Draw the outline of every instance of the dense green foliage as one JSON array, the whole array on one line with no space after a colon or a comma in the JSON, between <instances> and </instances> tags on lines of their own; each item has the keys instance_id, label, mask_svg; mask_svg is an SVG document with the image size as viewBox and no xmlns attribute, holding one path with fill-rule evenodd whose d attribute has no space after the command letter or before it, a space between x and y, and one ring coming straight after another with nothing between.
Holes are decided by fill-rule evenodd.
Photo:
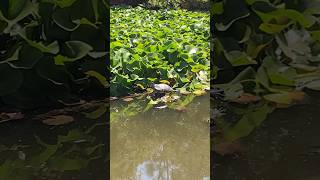
<instances>
[{"instance_id":1,"label":"dense green foliage","mask_svg":"<svg viewBox=\"0 0 320 180\"><path fill-rule=\"evenodd\" d=\"M207 10L209 9L208 6L209 5L207 0L147 0L148 4L152 7L164 8L168 8L175 9L180 8L192 10Z\"/></svg>"},{"instance_id":2,"label":"dense green foliage","mask_svg":"<svg viewBox=\"0 0 320 180\"><path fill-rule=\"evenodd\" d=\"M81 94L93 85L96 89L106 87L105 68L107 33L107 20L108 15L107 2L103 0L74 0L70 1L42 0L37 1L25 0L3 0L0 4L0 36L1 40L0 51L0 102L13 105L20 107L33 107L30 105L42 105L48 102L48 100L58 101L63 101L72 94Z\"/></svg>"},{"instance_id":3,"label":"dense green foliage","mask_svg":"<svg viewBox=\"0 0 320 180\"><path fill-rule=\"evenodd\" d=\"M111 58L111 96L117 96L135 92L139 90L145 91L153 83L165 82L170 84L173 88L183 88L180 90L194 91L207 89L209 86L209 40L210 36L209 31L209 14L205 13L191 12L183 10L161 10L155 11L138 7L136 8L112 8L111 11Z\"/></svg>"},{"instance_id":4,"label":"dense green foliage","mask_svg":"<svg viewBox=\"0 0 320 180\"><path fill-rule=\"evenodd\" d=\"M212 69L214 75L214 79L218 82L222 79L232 79L229 74L238 74L240 70L243 70L238 77L228 84L228 89L233 92L233 97L226 97L230 99L239 94L244 91L259 95L268 95L263 98L280 103L289 103L290 99L288 92L304 88L316 90L320 90L320 70L319 66L320 62L319 22L320 2L307 0L291 1L276 1L258 0L244 1L245 0L234 1L226 0L213 3L212 13L215 23L215 56L213 60L215 65ZM234 12L234 8L239 9ZM277 98L281 94L281 99Z\"/></svg>"},{"instance_id":5,"label":"dense green foliage","mask_svg":"<svg viewBox=\"0 0 320 180\"><path fill-rule=\"evenodd\" d=\"M214 56L211 70L213 77L212 81L215 88L221 88L224 92L224 96L220 96L223 101L218 101L215 99L213 105L217 108L226 108L225 116L217 109L213 110L216 112L216 122L222 130L222 141L233 141L239 138L247 135L265 119L270 112L276 107L287 107L297 102L305 101L306 94L303 90L307 89L312 90L320 90L320 40L319 36L320 32L319 14L320 10L320 1L316 0L299 0L295 1L289 0L224 0L222 1L213 1L212 8L212 17L214 20ZM225 119L233 119L228 121Z\"/></svg>"}]
</instances>

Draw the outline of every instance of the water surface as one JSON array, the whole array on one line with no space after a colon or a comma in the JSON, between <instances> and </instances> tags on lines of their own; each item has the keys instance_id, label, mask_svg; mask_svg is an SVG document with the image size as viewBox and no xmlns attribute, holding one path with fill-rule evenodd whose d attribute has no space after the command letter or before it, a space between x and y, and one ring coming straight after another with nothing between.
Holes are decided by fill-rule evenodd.
<instances>
[{"instance_id":1,"label":"water surface","mask_svg":"<svg viewBox=\"0 0 320 180\"><path fill-rule=\"evenodd\" d=\"M39 120L32 119L32 115L20 120L3 123L0 124L0 180L88 180L92 179L97 180L104 180L108 179L108 173L109 165L107 156L109 147L106 114L98 119L89 119L84 117L81 113L74 114L75 121L67 125L55 126L49 126L44 124Z\"/></svg>"},{"instance_id":2,"label":"water surface","mask_svg":"<svg viewBox=\"0 0 320 180\"><path fill-rule=\"evenodd\" d=\"M161 109L153 108L143 113L139 113L130 117L124 116L115 120L111 124L111 155L111 180L195 180L206 180L210 175L210 135L208 122L209 118L209 100L208 96L196 98L184 111L171 110L167 108ZM111 105L111 110L121 112L120 109L128 105L116 102Z\"/></svg>"},{"instance_id":3,"label":"water surface","mask_svg":"<svg viewBox=\"0 0 320 180\"><path fill-rule=\"evenodd\" d=\"M240 143L244 146L246 150L242 155L238 156L231 155L223 156L215 154L213 157L213 172L215 180L320 180L320 111L320 93L312 93L308 104L296 105L292 107L284 109L277 109L265 120L263 124L247 137L240 140Z\"/></svg>"}]
</instances>

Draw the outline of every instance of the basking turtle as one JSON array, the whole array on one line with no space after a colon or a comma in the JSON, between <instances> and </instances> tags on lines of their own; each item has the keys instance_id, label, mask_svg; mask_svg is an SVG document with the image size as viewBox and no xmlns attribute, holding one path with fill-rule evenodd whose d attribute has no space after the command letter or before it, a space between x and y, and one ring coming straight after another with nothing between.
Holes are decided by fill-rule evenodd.
<instances>
[{"instance_id":1,"label":"basking turtle","mask_svg":"<svg viewBox=\"0 0 320 180\"><path fill-rule=\"evenodd\" d=\"M154 96L155 98L159 98L165 95L166 93L177 92L179 93L179 90L175 90L170 86L166 84L160 83L162 84L151 84L151 87L155 90L154 92Z\"/></svg>"},{"instance_id":2,"label":"basking turtle","mask_svg":"<svg viewBox=\"0 0 320 180\"><path fill-rule=\"evenodd\" d=\"M158 91L163 92L170 92L174 91L173 88L166 84L152 84L151 87Z\"/></svg>"}]
</instances>

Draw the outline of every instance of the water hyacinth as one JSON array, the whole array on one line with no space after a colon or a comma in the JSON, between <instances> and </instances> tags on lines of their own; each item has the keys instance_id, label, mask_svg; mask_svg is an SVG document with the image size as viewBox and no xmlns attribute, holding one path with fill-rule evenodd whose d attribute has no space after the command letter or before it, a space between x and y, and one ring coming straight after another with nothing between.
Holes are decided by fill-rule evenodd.
<instances>
[{"instance_id":1,"label":"water hyacinth","mask_svg":"<svg viewBox=\"0 0 320 180\"><path fill-rule=\"evenodd\" d=\"M184 10L148 10L140 7L132 8L127 8L111 7L111 30L110 34L111 38L111 96L119 96L135 93L138 89L146 91L151 84L160 84L164 80L170 82L165 85L156 85L156 89L161 89L161 91L171 91L174 89L183 88L190 92L209 89L210 63L210 59L209 44L210 40L209 13L188 11Z\"/></svg>"}]
</instances>

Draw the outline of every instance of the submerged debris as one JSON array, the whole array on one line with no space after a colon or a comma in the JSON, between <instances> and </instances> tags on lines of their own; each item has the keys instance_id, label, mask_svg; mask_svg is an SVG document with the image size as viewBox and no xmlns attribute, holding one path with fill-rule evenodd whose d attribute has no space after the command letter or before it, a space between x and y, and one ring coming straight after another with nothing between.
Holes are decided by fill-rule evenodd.
<instances>
[{"instance_id":1,"label":"submerged debris","mask_svg":"<svg viewBox=\"0 0 320 180\"><path fill-rule=\"evenodd\" d=\"M213 150L217 153L223 156L228 155L240 155L244 153L248 149L242 143L238 141L233 141L235 142L231 142L221 143L213 146Z\"/></svg>"},{"instance_id":2,"label":"submerged debris","mask_svg":"<svg viewBox=\"0 0 320 180\"><path fill-rule=\"evenodd\" d=\"M212 119L216 119L217 117L221 117L221 116L225 115L225 109L219 108L220 109L216 108L214 108L210 110L210 116Z\"/></svg>"},{"instance_id":3,"label":"submerged debris","mask_svg":"<svg viewBox=\"0 0 320 180\"><path fill-rule=\"evenodd\" d=\"M53 116L43 120L42 123L49 125L63 125L68 124L74 121L74 118L72 116L64 115L56 115L58 116Z\"/></svg>"},{"instance_id":4,"label":"submerged debris","mask_svg":"<svg viewBox=\"0 0 320 180\"><path fill-rule=\"evenodd\" d=\"M20 112L15 112L13 113L0 113L0 123L3 122L5 122L13 120L17 120L22 119L24 118L24 114Z\"/></svg>"}]
</instances>

